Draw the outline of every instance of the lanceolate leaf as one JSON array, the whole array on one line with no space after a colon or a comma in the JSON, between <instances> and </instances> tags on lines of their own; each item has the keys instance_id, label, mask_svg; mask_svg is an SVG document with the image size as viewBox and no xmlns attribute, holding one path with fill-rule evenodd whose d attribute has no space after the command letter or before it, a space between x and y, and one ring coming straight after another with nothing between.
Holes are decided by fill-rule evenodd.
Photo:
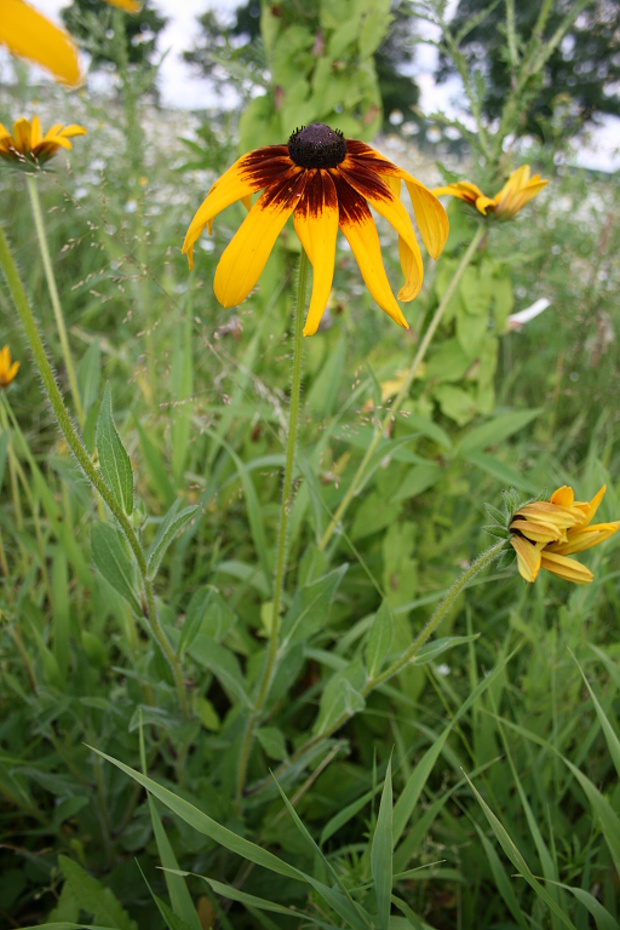
<instances>
[{"instance_id":1,"label":"lanceolate leaf","mask_svg":"<svg viewBox=\"0 0 620 930\"><path fill-rule=\"evenodd\" d=\"M134 586L134 575L131 561L116 530L108 524L98 523L93 526L91 533L91 550L95 565L109 584L130 603L137 615L142 613L139 600L136 594Z\"/></svg>"},{"instance_id":2,"label":"lanceolate leaf","mask_svg":"<svg viewBox=\"0 0 620 930\"><path fill-rule=\"evenodd\" d=\"M152 547L148 560L148 572L151 579L155 575L168 548L174 539L189 522L198 509L197 505L189 507L177 513L180 501L178 499L170 509L162 521Z\"/></svg>"},{"instance_id":3,"label":"lanceolate leaf","mask_svg":"<svg viewBox=\"0 0 620 930\"><path fill-rule=\"evenodd\" d=\"M102 476L115 498L126 514L130 515L133 511L133 476L130 460L117 431L113 420L110 387L106 384L98 420L96 434L96 442L99 461Z\"/></svg>"}]
</instances>

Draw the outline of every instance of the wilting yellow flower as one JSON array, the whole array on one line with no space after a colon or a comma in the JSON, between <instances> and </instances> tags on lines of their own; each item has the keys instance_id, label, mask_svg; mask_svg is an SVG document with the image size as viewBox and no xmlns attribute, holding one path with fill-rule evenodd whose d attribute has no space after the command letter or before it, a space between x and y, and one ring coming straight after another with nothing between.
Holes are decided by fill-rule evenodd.
<instances>
[{"instance_id":1,"label":"wilting yellow flower","mask_svg":"<svg viewBox=\"0 0 620 930\"><path fill-rule=\"evenodd\" d=\"M20 366L20 362L16 361L12 362L11 353L8 345L6 344L0 352L0 389L6 389L16 376Z\"/></svg>"},{"instance_id":2,"label":"wilting yellow flower","mask_svg":"<svg viewBox=\"0 0 620 930\"><path fill-rule=\"evenodd\" d=\"M0 45L6 45L10 52L18 56L26 58L47 69L61 82L70 86L77 86L82 82L77 47L67 32L53 23L24 0L0 0ZM129 12L138 12L142 5L132 0L105 0L109 3Z\"/></svg>"},{"instance_id":3,"label":"wilting yellow flower","mask_svg":"<svg viewBox=\"0 0 620 930\"><path fill-rule=\"evenodd\" d=\"M34 116L31 123L27 118L21 118L14 123L12 136L4 126L0 123L0 158L13 161L21 164L40 166L50 159L61 148L68 150L72 148L70 137L87 134L87 130L80 126L75 124L65 127L60 124L56 124L43 136L38 116Z\"/></svg>"},{"instance_id":4,"label":"wilting yellow flower","mask_svg":"<svg viewBox=\"0 0 620 930\"><path fill-rule=\"evenodd\" d=\"M193 246L206 226L210 234L214 217L231 204L241 200L250 212L222 255L215 274L214 288L217 299L227 308L241 303L254 287L287 220L293 214L295 230L313 267L313 290L303 335L315 334L326 306L333 281L337 232L339 227L348 241L369 291L380 307L402 327L409 327L393 294L382 261L378 233L369 208L369 204L395 228L399 236L399 254L405 282L397 297L405 302L415 299L422 285L423 267L420 249L409 217L399 197L401 180L405 182L424 244L433 258L440 256L448 235L448 221L444 209L434 195L415 178L360 141L345 139L342 134L316 122L293 133L286 145L265 146L242 157L217 180L191 222L182 248L192 268ZM252 207L252 194L263 190L262 195Z\"/></svg>"},{"instance_id":5,"label":"wilting yellow flower","mask_svg":"<svg viewBox=\"0 0 620 930\"><path fill-rule=\"evenodd\" d=\"M465 181L460 181L446 186L433 189L432 193L437 196L444 195L451 195L466 202L486 217L491 212L496 218L511 219L530 200L537 195L549 181L541 179L539 175L531 177L529 165L524 165L512 173L501 191L492 198L487 197L475 184Z\"/></svg>"},{"instance_id":6,"label":"wilting yellow flower","mask_svg":"<svg viewBox=\"0 0 620 930\"><path fill-rule=\"evenodd\" d=\"M606 491L605 484L590 502L575 501L573 488L566 486L557 489L547 501L534 501L519 508L514 514L509 527L511 534L510 542L516 553L519 572L526 581L534 582L540 568L544 568L569 581L579 584L592 582L593 576L589 569L568 556L583 551L604 541L620 529L620 521L589 525Z\"/></svg>"}]
</instances>

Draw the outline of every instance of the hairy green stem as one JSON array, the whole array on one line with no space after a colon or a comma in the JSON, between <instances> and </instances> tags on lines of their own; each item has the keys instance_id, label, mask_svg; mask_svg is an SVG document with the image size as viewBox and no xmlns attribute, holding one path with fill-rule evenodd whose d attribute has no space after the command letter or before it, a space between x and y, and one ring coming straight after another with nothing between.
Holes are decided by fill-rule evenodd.
<instances>
[{"instance_id":1,"label":"hairy green stem","mask_svg":"<svg viewBox=\"0 0 620 930\"><path fill-rule=\"evenodd\" d=\"M36 180L31 174L27 174L26 178L40 250L61 346L71 394L80 426L84 425L84 412L81 400L61 305L48 246Z\"/></svg>"},{"instance_id":2,"label":"hairy green stem","mask_svg":"<svg viewBox=\"0 0 620 930\"><path fill-rule=\"evenodd\" d=\"M0 225L0 264L10 290L47 396L51 405L62 433L83 472L115 517L135 556L143 583L146 607L145 614L152 633L169 664L174 678L180 705L184 714L188 713L185 688L179 663L159 621L152 582L149 578L146 559L140 542L128 518L92 462L69 416L49 362L27 297L2 227Z\"/></svg>"},{"instance_id":3,"label":"hairy green stem","mask_svg":"<svg viewBox=\"0 0 620 930\"><path fill-rule=\"evenodd\" d=\"M241 797L244 787L255 728L269 693L276 665L280 622L280 613L286 568L289 517L292 504L292 490L298 420L299 416L303 349L303 327L305 311L305 297L309 262L302 248L299 267L293 353L289 419L277 546L273 595L268 649L257 698L245 729L237 775L237 798Z\"/></svg>"},{"instance_id":4,"label":"hairy green stem","mask_svg":"<svg viewBox=\"0 0 620 930\"><path fill-rule=\"evenodd\" d=\"M437 629L456 600L474 578L478 574L500 556L506 545L505 540L501 540L483 553L471 564L453 584L427 623L407 650L383 672L368 680L359 693L365 699L375 690L404 669L409 664L415 664L416 655ZM342 713L327 729L313 737L304 744L284 763L273 773L275 778L279 778L296 762L315 746L330 737L353 717L358 711ZM273 784L271 778L268 783Z\"/></svg>"},{"instance_id":5,"label":"hairy green stem","mask_svg":"<svg viewBox=\"0 0 620 930\"><path fill-rule=\"evenodd\" d=\"M366 470L389 426L394 420L408 394L411 385L418 372L433 337L448 305L463 275L478 247L486 231L485 224L480 224L469 246L464 254L446 291L436 310L413 359L406 378L383 420L378 426L361 462L344 496L318 544L320 550L324 549L334 533L353 498L358 492L366 476Z\"/></svg>"}]
</instances>

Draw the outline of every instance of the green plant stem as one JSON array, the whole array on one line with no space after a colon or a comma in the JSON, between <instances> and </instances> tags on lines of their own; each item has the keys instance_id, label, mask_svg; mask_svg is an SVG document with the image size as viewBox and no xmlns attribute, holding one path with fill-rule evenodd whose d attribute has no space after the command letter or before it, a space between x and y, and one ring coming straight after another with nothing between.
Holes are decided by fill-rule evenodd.
<instances>
[{"instance_id":1,"label":"green plant stem","mask_svg":"<svg viewBox=\"0 0 620 930\"><path fill-rule=\"evenodd\" d=\"M415 656L437 629L456 600L473 579L477 575L499 557L506 547L506 540L501 540L481 554L462 574L453 584L427 623L407 650L383 672L373 678L369 678L359 694L366 699L372 692L397 674L410 664L415 664ZM284 763L274 773L274 778L280 778L286 770L317 744L330 737L353 717L357 711L343 713L330 725L328 729L313 737L304 744Z\"/></svg>"},{"instance_id":2,"label":"green plant stem","mask_svg":"<svg viewBox=\"0 0 620 930\"><path fill-rule=\"evenodd\" d=\"M26 178L39 245L46 277L61 346L70 389L74 404L76 413L80 426L84 425L84 412L81 400L61 305L48 246L36 179L31 175L27 173Z\"/></svg>"},{"instance_id":3,"label":"green plant stem","mask_svg":"<svg viewBox=\"0 0 620 930\"><path fill-rule=\"evenodd\" d=\"M0 226L0 265L5 276L26 335L39 374L61 431L83 472L115 517L133 552L142 578L145 600L145 615L152 633L169 664L174 678L180 705L185 717L188 712L184 682L179 663L159 621L152 582L148 575L147 562L139 540L128 518L99 473L95 468L69 416L49 362L29 303L16 267L2 226Z\"/></svg>"},{"instance_id":4,"label":"green plant stem","mask_svg":"<svg viewBox=\"0 0 620 930\"><path fill-rule=\"evenodd\" d=\"M302 248L300 257L296 306L289 417L285 464L281 501L271 618L268 649L257 698L246 725L237 774L237 799L243 793L254 731L268 695L276 665L281 606L286 568L289 518L292 502L292 491L297 429L299 415L303 349L303 327L305 311L306 284L308 273L308 259Z\"/></svg>"},{"instance_id":5,"label":"green plant stem","mask_svg":"<svg viewBox=\"0 0 620 930\"><path fill-rule=\"evenodd\" d=\"M420 343L405 380L393 401L383 421L379 424L359 466L344 496L318 544L318 549L323 550L329 541L353 498L358 492L366 476L366 470L389 426L394 420L408 394L411 385L418 372L429 346L450 301L463 275L486 232L486 226L481 223L473 237L471 242L463 256L447 289L435 312L431 321Z\"/></svg>"}]
</instances>

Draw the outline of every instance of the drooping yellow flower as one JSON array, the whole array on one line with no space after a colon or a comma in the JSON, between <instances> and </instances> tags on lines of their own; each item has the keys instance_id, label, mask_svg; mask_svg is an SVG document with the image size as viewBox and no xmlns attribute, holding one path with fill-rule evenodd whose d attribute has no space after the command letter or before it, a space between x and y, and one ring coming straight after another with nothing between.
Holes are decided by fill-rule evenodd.
<instances>
[{"instance_id":1,"label":"drooping yellow flower","mask_svg":"<svg viewBox=\"0 0 620 930\"><path fill-rule=\"evenodd\" d=\"M16 376L20 365L20 361L12 361L9 345L5 345L0 352L0 389L6 389Z\"/></svg>"},{"instance_id":2,"label":"drooping yellow flower","mask_svg":"<svg viewBox=\"0 0 620 930\"><path fill-rule=\"evenodd\" d=\"M35 114L31 122L25 118L21 118L14 123L12 134L0 123L0 157L25 166L32 165L39 167L55 155L60 148L68 150L72 148L70 137L87 134L87 130L75 123L64 128L61 124L55 124L43 135L39 119Z\"/></svg>"},{"instance_id":3,"label":"drooping yellow flower","mask_svg":"<svg viewBox=\"0 0 620 930\"><path fill-rule=\"evenodd\" d=\"M393 294L382 261L378 233L370 211L369 204L394 227L399 237L399 254L405 282L397 297L405 302L415 299L422 285L423 263L412 223L399 197L401 180L405 182L423 242L433 259L440 255L447 239L448 221L444 209L434 195L415 178L360 141L345 139L342 134L316 122L293 133L286 145L267 146L241 157L215 182L191 222L182 247L191 268L193 264L193 247L206 226L210 234L214 217L231 204L241 200L250 212L222 255L215 273L214 288L218 301L227 308L241 303L254 287L287 220L293 214L295 230L313 267L313 290L303 335L315 334L326 306L333 281L337 232L340 227L351 248L368 289L379 306L402 327L409 327ZM262 190L262 194L252 207L252 194Z\"/></svg>"},{"instance_id":4,"label":"drooping yellow flower","mask_svg":"<svg viewBox=\"0 0 620 930\"><path fill-rule=\"evenodd\" d=\"M83 82L79 64L77 47L67 32L53 23L24 0L0 0L0 45L6 45L10 52L40 65L51 72L56 79L73 88ZM106 2L132 13L138 12L142 5L132 0L106 0Z\"/></svg>"},{"instance_id":5,"label":"drooping yellow flower","mask_svg":"<svg viewBox=\"0 0 620 930\"><path fill-rule=\"evenodd\" d=\"M498 219L511 219L528 202L540 192L549 181L541 179L539 175L530 176L530 165L524 165L512 173L501 191L492 198L487 197L475 184L465 181L460 181L446 186L433 189L432 193L437 196L444 195L453 196L466 202L484 216L491 214Z\"/></svg>"},{"instance_id":6,"label":"drooping yellow flower","mask_svg":"<svg viewBox=\"0 0 620 930\"><path fill-rule=\"evenodd\" d=\"M534 582L541 567L567 580L579 584L590 583L593 578L592 572L580 563L568 556L583 551L604 541L620 529L620 521L590 525L606 491L605 484L590 502L575 501L573 488L566 486L557 489L547 501L534 501L519 508L514 514L509 527L511 534L510 542L516 553L519 572L526 581Z\"/></svg>"}]
</instances>

